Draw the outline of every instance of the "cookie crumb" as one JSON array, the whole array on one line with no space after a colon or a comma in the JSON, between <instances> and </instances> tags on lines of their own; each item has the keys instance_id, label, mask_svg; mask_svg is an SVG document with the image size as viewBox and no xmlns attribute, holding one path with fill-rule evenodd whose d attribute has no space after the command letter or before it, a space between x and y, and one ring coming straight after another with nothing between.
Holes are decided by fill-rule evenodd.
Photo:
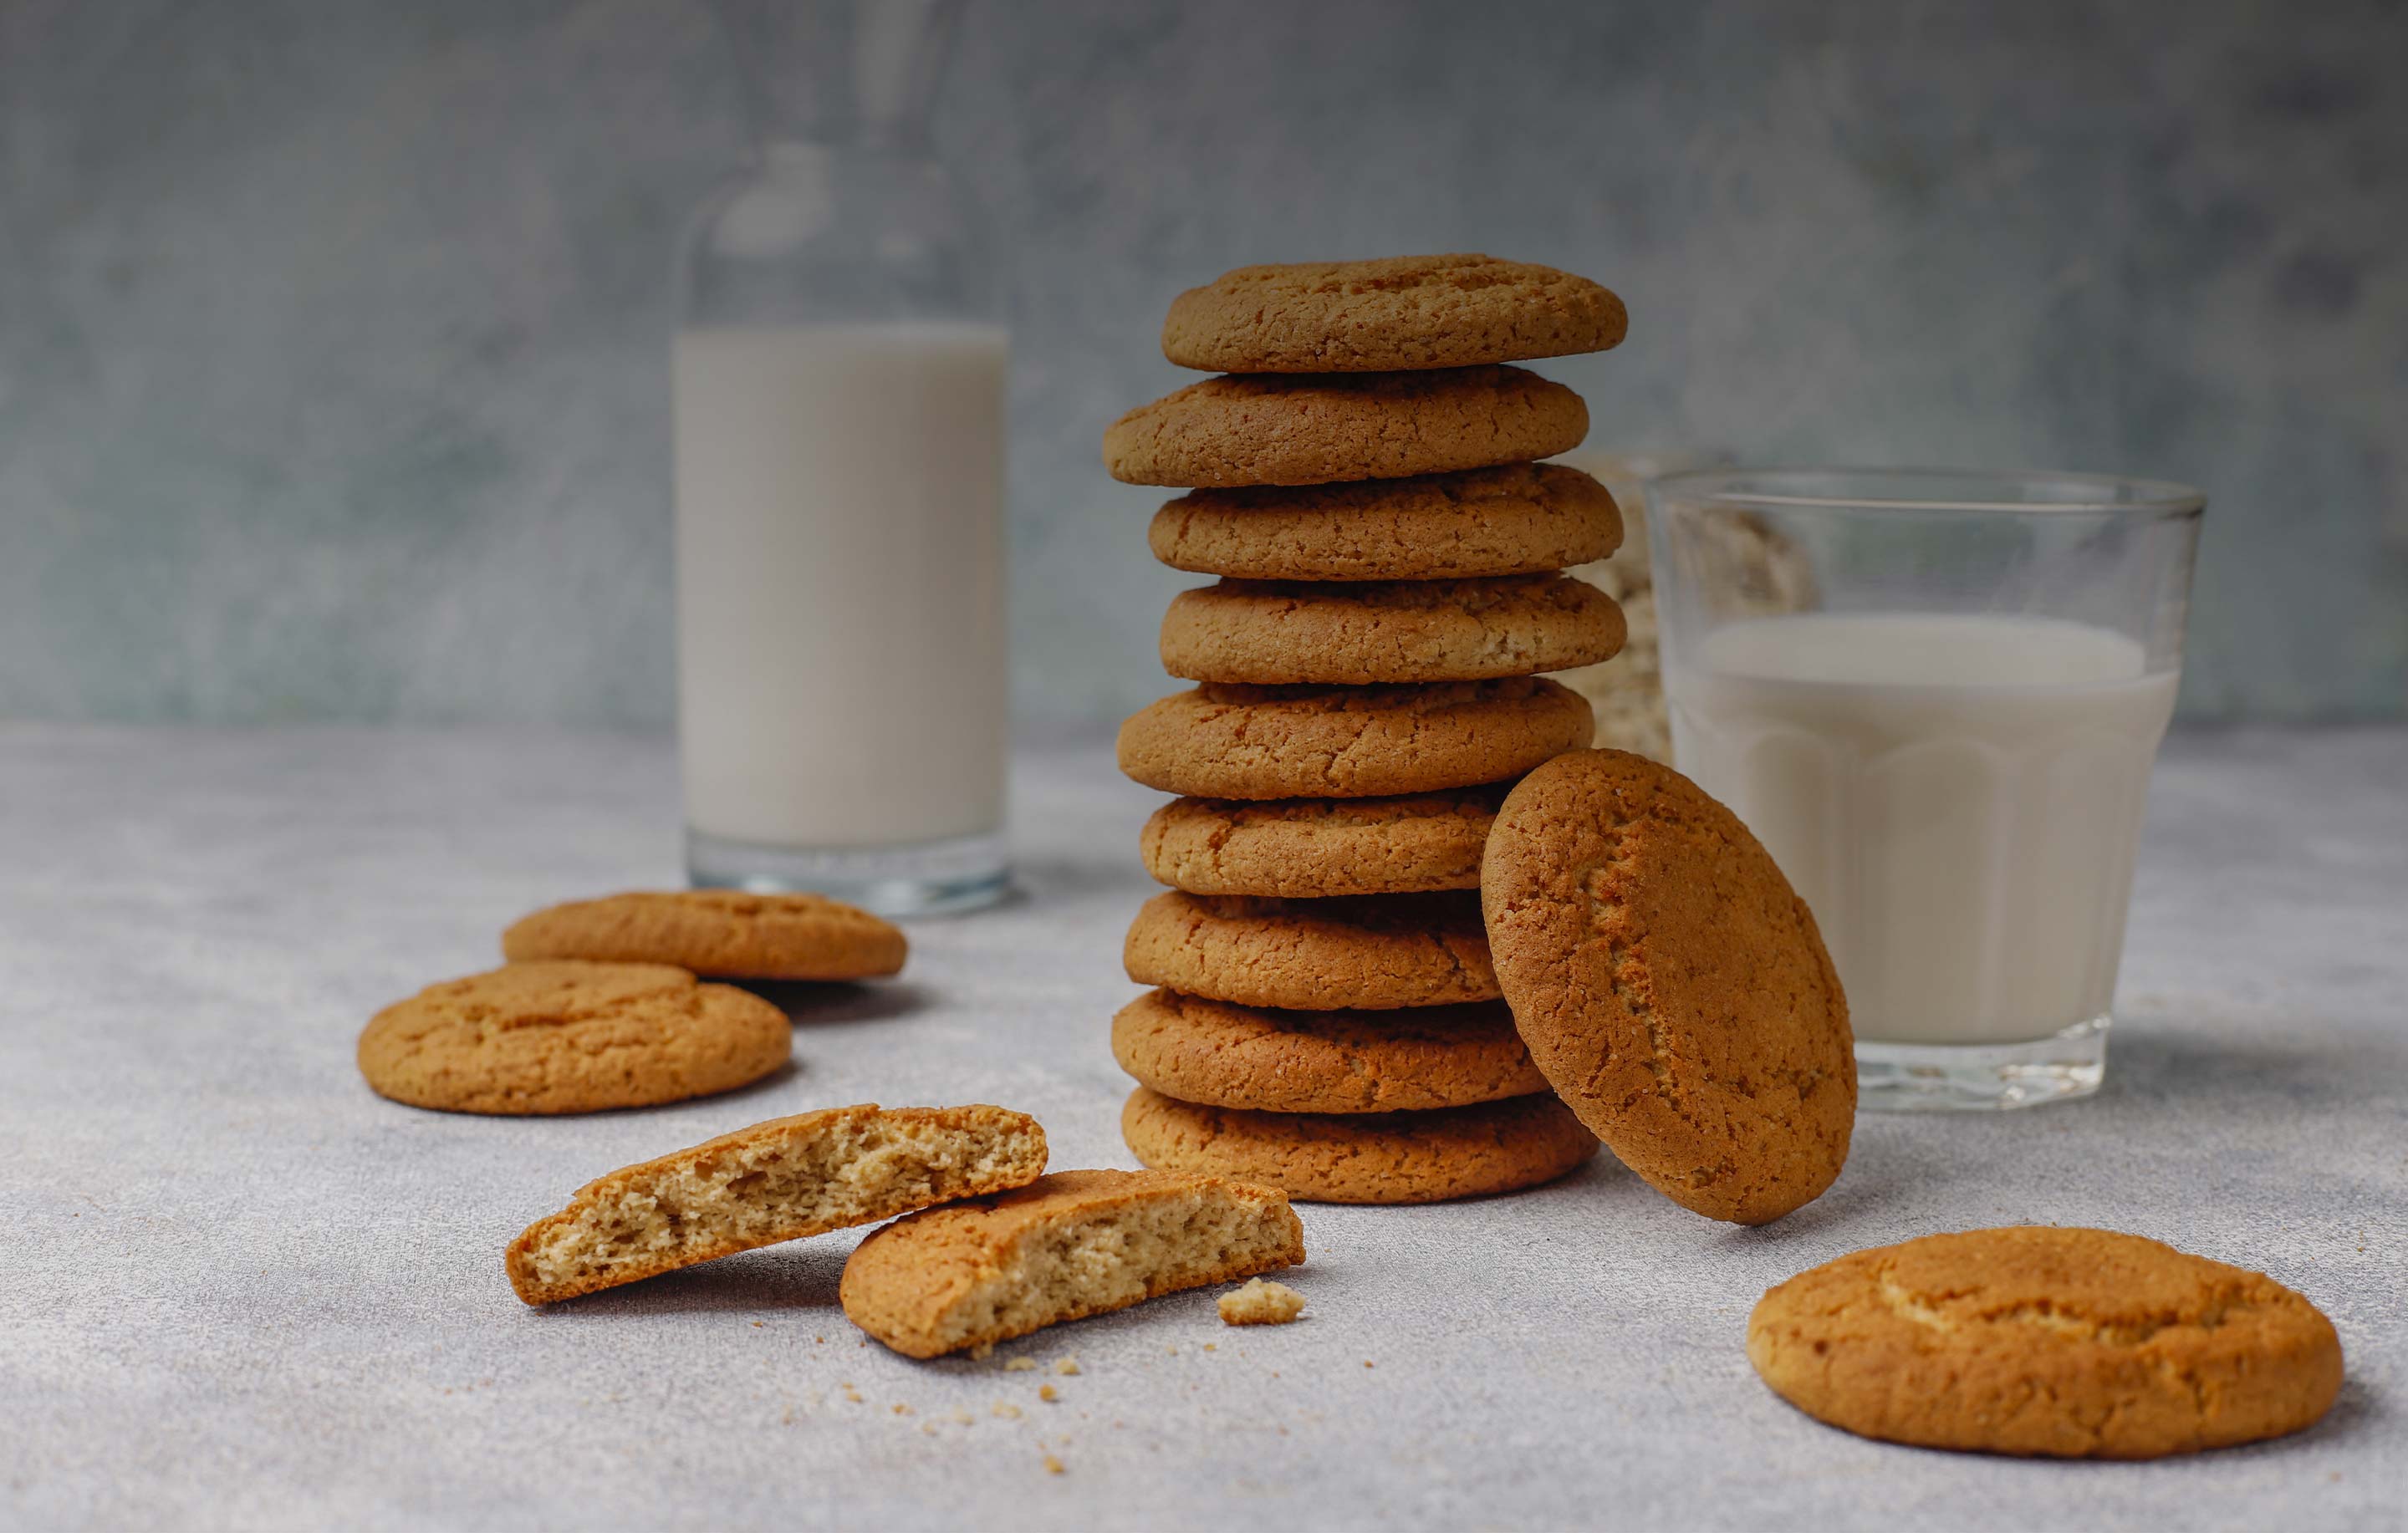
<instances>
[{"instance_id":1,"label":"cookie crumb","mask_svg":"<svg viewBox=\"0 0 2408 1533\"><path fill-rule=\"evenodd\" d=\"M1082 1372L1075 1356L1066 1356L1056 1360L1054 1366L1054 1374L1064 1376L1077 1376Z\"/></svg>"},{"instance_id":2,"label":"cookie crumb","mask_svg":"<svg viewBox=\"0 0 2408 1533\"><path fill-rule=\"evenodd\" d=\"M901 1416L910 1415L912 1411L910 1407L907 1404L898 1402L892 1407L893 1413Z\"/></svg>"},{"instance_id":3,"label":"cookie crumb","mask_svg":"<svg viewBox=\"0 0 2408 1533\"><path fill-rule=\"evenodd\" d=\"M1305 1306L1305 1297L1286 1285L1256 1277L1249 1280L1244 1285L1219 1297L1218 1311L1223 1324L1230 1325L1283 1325L1295 1321Z\"/></svg>"},{"instance_id":4,"label":"cookie crumb","mask_svg":"<svg viewBox=\"0 0 2408 1533\"><path fill-rule=\"evenodd\" d=\"M1008 1360L1004 1365L1004 1371L1015 1372L1035 1370L1038 1366L1034 1359L1025 1356L1016 1356Z\"/></svg>"},{"instance_id":5,"label":"cookie crumb","mask_svg":"<svg viewBox=\"0 0 2408 1533\"><path fill-rule=\"evenodd\" d=\"M1057 1401L1059 1397L1056 1389L1051 1384L1041 1385L1038 1395L1041 1401L1050 1403Z\"/></svg>"},{"instance_id":6,"label":"cookie crumb","mask_svg":"<svg viewBox=\"0 0 2408 1533\"><path fill-rule=\"evenodd\" d=\"M1053 1475L1063 1475L1066 1471L1066 1465L1057 1457L1050 1454L1044 1456L1043 1462L1046 1471Z\"/></svg>"},{"instance_id":7,"label":"cookie crumb","mask_svg":"<svg viewBox=\"0 0 2408 1533\"><path fill-rule=\"evenodd\" d=\"M1022 1409L1015 1404L998 1401L992 1407L992 1414L996 1417L1003 1419L1020 1419L1023 1415Z\"/></svg>"}]
</instances>

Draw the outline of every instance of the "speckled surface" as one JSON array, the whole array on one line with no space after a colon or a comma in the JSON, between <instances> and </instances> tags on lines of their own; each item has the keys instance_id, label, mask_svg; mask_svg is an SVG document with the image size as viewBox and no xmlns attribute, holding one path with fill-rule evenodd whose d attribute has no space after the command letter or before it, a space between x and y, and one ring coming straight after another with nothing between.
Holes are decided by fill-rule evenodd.
<instances>
[{"instance_id":1,"label":"speckled surface","mask_svg":"<svg viewBox=\"0 0 2408 1533\"><path fill-rule=\"evenodd\" d=\"M2183 700L2195 716L2399 715L2408 704L2408 8L2386 0L2028 0L2010 6L1622 0L1338 0L1227 7L1180 0L990 0L971 7L935 131L993 213L1013 318L1010 490L1016 692L1032 717L1115 719L1161 692L1147 637L1182 578L1145 560L1145 518L1162 496L1108 481L1096 446L1118 413L1193 379L1160 360L1156 334L1172 295L1239 264L1472 249L1567 266L1613 285L1629 302L1630 337L1609 355L1541 365L1587 396L1597 449L1722 447L1758 461L1942 463L2156 475L2200 483L2211 495ZM703 0L366 0L190 5L7 0L0 36L0 716L205 721L407 720L666 726L671 716L667 277L678 227L744 147L740 78Z\"/></svg>"},{"instance_id":2,"label":"speckled surface","mask_svg":"<svg viewBox=\"0 0 2408 1533\"><path fill-rule=\"evenodd\" d=\"M433 979L487 965L507 920L541 902L675 876L673 780L663 741L595 735L147 732L0 725L0 1526L15 1527L2393 1527L2407 1499L2408 1283L2408 731L2174 737L2152 804L2108 1090L2093 1102L1996 1120L1868 1118L1832 1194L1759 1231L1704 1223L1654 1196L1609 1162L1526 1196L1403 1211L1306 1207L1308 1317L1287 1329L1225 1330L1201 1293L1039 1335L987 1360L911 1364L862 1342L835 1305L847 1235L759 1252L538 1313L511 1297L499 1259L506 1239L599 1171L772 1114L834 1102L995 1100L1041 1116L1061 1166L1126 1163L1113 1128L1125 1085L1106 1047L1121 925L1148 887L1133 848L1152 795L1119 780L1093 738L1022 756L1018 797L1025 899L990 914L917 926L907 977L887 986L781 993L798 1012L796 1069L733 1096L660 1110L539 1122L432 1115L375 1099L351 1069L351 1040L369 1011ZM2349 1384L2325 1424L2286 1442L2152 1465L2037 1465L1859 1442L1792 1413L1754 1380L1740 1344L1746 1309L1768 1283L1844 1251L1931 1230L2020 1220L2117 1225L2270 1271L2328 1310L2348 1350Z\"/></svg>"}]
</instances>

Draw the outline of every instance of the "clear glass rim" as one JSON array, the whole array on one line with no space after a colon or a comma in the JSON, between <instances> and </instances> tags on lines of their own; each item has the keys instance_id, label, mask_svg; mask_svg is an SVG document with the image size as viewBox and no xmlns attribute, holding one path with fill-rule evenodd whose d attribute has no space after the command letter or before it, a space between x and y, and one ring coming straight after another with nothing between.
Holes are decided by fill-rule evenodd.
<instances>
[{"instance_id":1,"label":"clear glass rim","mask_svg":"<svg viewBox=\"0 0 2408 1533\"><path fill-rule=\"evenodd\" d=\"M1745 507L1852 511L2028 516L2097 515L2136 519L2195 517L2202 512L2206 499L2200 490L2177 482L2105 475L2048 471L2019 472L1929 467L1786 467L1710 468L1671 473L1650 482L1657 495ZM1965 488L1971 494L1936 494L1914 491L1943 482ZM2051 492L2050 499L2009 498L2008 490L2038 488ZM2000 493L1986 497L1978 492L1981 485L1996 486Z\"/></svg>"}]
</instances>

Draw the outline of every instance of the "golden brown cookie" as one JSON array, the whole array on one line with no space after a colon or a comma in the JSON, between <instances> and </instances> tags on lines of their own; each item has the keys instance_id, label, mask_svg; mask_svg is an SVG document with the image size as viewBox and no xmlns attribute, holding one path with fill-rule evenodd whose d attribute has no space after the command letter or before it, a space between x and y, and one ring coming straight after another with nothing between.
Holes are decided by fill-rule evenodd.
<instances>
[{"instance_id":1,"label":"golden brown cookie","mask_svg":"<svg viewBox=\"0 0 2408 1533\"><path fill-rule=\"evenodd\" d=\"M885 1345L910 1357L925 1358L1019 1337L1054 1324L1113 1311L1168 1293L1237 1280L1303 1262L1302 1230L1286 1196L1274 1188L1194 1174L1087 1170L1054 1173L1015 1191L914 1213L877 1230L858 1246L844 1268L839 1296L848 1317Z\"/></svg>"},{"instance_id":2,"label":"golden brown cookie","mask_svg":"<svg viewBox=\"0 0 2408 1533\"><path fill-rule=\"evenodd\" d=\"M1468 681L1523 676L1603 662L1619 651L1625 633L1623 615L1611 598L1584 582L1553 573L1458 580L1326 583L1224 580L1216 585L1182 592L1173 600L1161 625L1159 648L1164 667L1173 676L1198 681L1255 684L1379 684Z\"/></svg>"},{"instance_id":3,"label":"golden brown cookie","mask_svg":"<svg viewBox=\"0 0 2408 1533\"><path fill-rule=\"evenodd\" d=\"M1594 1156L1598 1142L1554 1096L1541 1094L1474 1106L1419 1112L1344 1115L1268 1113L1185 1103L1140 1085L1125 1105L1121 1129L1130 1150L1148 1167L1247 1178L1283 1187L1294 1199L1337 1203L1411 1204L1489 1195L1535 1186L1566 1174Z\"/></svg>"},{"instance_id":4,"label":"golden brown cookie","mask_svg":"<svg viewBox=\"0 0 2408 1533\"><path fill-rule=\"evenodd\" d=\"M1624 304L1611 290L1555 268L1475 254L1447 254L1347 262L1258 265L1240 268L1174 299L1162 335L1164 355L1176 365L1210 371L1268 373L1331 373L1449 367L1606 351L1622 341L1627 326Z\"/></svg>"},{"instance_id":5,"label":"golden brown cookie","mask_svg":"<svg viewBox=\"0 0 2408 1533\"><path fill-rule=\"evenodd\" d=\"M1141 907L1125 938L1124 957L1130 980L1241 1005L1299 1010L1382 1010L1494 999L1498 994L1475 897L1460 894L1407 895L1292 901L1235 896L1197 896L1175 891L1156 895Z\"/></svg>"},{"instance_id":6,"label":"golden brown cookie","mask_svg":"<svg viewBox=\"0 0 2408 1533\"><path fill-rule=\"evenodd\" d=\"M1141 832L1141 856L1156 880L1189 893L1298 898L1475 889L1487 832L1509 784L1499 783L1430 794L1383 798L1248 800L1182 797L1157 809Z\"/></svg>"},{"instance_id":7,"label":"golden brown cookie","mask_svg":"<svg viewBox=\"0 0 2408 1533\"><path fill-rule=\"evenodd\" d=\"M1128 1004L1113 1019L1114 1056L1129 1076L1165 1095L1192 1103L1278 1112L1370 1113L1464 1106L1547 1091L1546 1082L1530 1061L1507 1008L1498 1002L1380 1011L1264 1010L1157 989Z\"/></svg>"},{"instance_id":8,"label":"golden brown cookie","mask_svg":"<svg viewBox=\"0 0 2408 1533\"><path fill-rule=\"evenodd\" d=\"M707 976L815 980L853 980L895 974L903 965L908 943L899 927L854 907L814 894L763 894L724 889L629 893L550 907L523 918L504 932L502 952L511 963L569 958L606 962L670 964Z\"/></svg>"},{"instance_id":9,"label":"golden brown cookie","mask_svg":"<svg viewBox=\"0 0 2408 1533\"><path fill-rule=\"evenodd\" d=\"M770 1074L789 1058L792 1028L781 1010L733 986L701 983L685 969L666 966L554 961L517 965L434 985L377 1013L358 1039L356 1063L372 1089L394 1100L434 1110L505 1115L572 1113L655 1104L727 1091Z\"/></svg>"},{"instance_id":10,"label":"golden brown cookie","mask_svg":"<svg viewBox=\"0 0 2408 1533\"><path fill-rule=\"evenodd\" d=\"M1048 1147L1040 1125L1025 1114L988 1106L887 1109L868 1104L776 1118L607 1175L580 1189L566 1208L530 1225L506 1251L505 1267L517 1296L531 1306L550 1303L766 1245L886 1219L927 1206L1024 1185L1043 1173Z\"/></svg>"},{"instance_id":11,"label":"golden brown cookie","mask_svg":"<svg viewBox=\"0 0 2408 1533\"><path fill-rule=\"evenodd\" d=\"M1312 484L1450 472L1546 458L1577 446L1588 428L1585 406L1573 391L1516 367L1475 367L1428 372L1374 373L1340 377L1226 376L1205 380L1123 415L1104 434L1104 459L1111 475L1127 483L1191 487Z\"/></svg>"},{"instance_id":12,"label":"golden brown cookie","mask_svg":"<svg viewBox=\"0 0 2408 1533\"><path fill-rule=\"evenodd\" d=\"M1625 752L1602 751L1565 755L1534 771L1510 794L1490 836L1484 862L1483 900L1498 975L1534 1059L1566 1102L1635 1172L1676 1202L1703 1215L1745 1224L1768 1223L1816 1197L1837 1178L1848 1150L1857 1088L1846 1002L1811 914L1757 841L1732 813L1672 769Z\"/></svg>"},{"instance_id":13,"label":"golden brown cookie","mask_svg":"<svg viewBox=\"0 0 2408 1533\"><path fill-rule=\"evenodd\" d=\"M1172 794L1240 799L1380 796L1423 793L1504 780L1588 741L1592 725L1587 703L1544 678L1517 679L1417 686L1263 688L1235 685L1206 685L1162 699L1124 722L1118 739L1118 763L1127 777Z\"/></svg>"},{"instance_id":14,"label":"golden brown cookie","mask_svg":"<svg viewBox=\"0 0 2408 1533\"><path fill-rule=\"evenodd\" d=\"M1842 1256L1771 1288L1756 1306L1747 1327L1747 1354L1773 1391L1816 1419L1864 1436L1921 1446L2031 1455L2137 1459L2230 1445L2296 1432L2324 1416L2344 1381L2343 1351L2330 1322L2302 1297L2262 1274L2182 1253L2150 1239L2092 1228L2010 1227L1936 1235Z\"/></svg>"},{"instance_id":15,"label":"golden brown cookie","mask_svg":"<svg viewBox=\"0 0 2408 1533\"><path fill-rule=\"evenodd\" d=\"M1156 559L1178 569L1238 578L1336 581L1476 578L1548 571L1604 559L1622 543L1622 513L1604 486L1584 472L1552 464L1517 464L1453 474L1311 486L1194 491L1163 506L1153 519L1148 538Z\"/></svg>"}]
</instances>

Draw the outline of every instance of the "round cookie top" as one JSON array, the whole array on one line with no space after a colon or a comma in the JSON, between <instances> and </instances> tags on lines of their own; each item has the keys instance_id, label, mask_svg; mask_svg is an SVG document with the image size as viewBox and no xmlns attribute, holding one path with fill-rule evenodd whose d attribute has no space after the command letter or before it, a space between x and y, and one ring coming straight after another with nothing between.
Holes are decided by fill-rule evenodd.
<instances>
[{"instance_id":1,"label":"round cookie top","mask_svg":"<svg viewBox=\"0 0 2408 1533\"><path fill-rule=\"evenodd\" d=\"M1941 1234L1845 1255L1772 1287L1754 1308L1746 1350L1761 1378L1784 1398L1819 1420L1868 1437L1930 1447L2057 1456L2143 1458L2229 1445L2296 1431L2323 1416L2343 1383L2343 1355L2333 1325L2304 1297L2262 1274L2186 1254L2145 1238L2104 1230L2029 1226Z\"/></svg>"},{"instance_id":2,"label":"round cookie top","mask_svg":"<svg viewBox=\"0 0 2408 1533\"><path fill-rule=\"evenodd\" d=\"M1605 487L1584 472L1553 464L1516 464L1444 475L1312 486L1194 491L1161 507L1150 524L1149 544L1159 562L1187 571L1249 579L1340 581L1475 578L1555 570L1605 558L1621 545L1624 528L1620 510Z\"/></svg>"},{"instance_id":3,"label":"round cookie top","mask_svg":"<svg viewBox=\"0 0 2408 1533\"><path fill-rule=\"evenodd\" d=\"M1486 836L1506 791L1504 783L1387 798L1252 801L1183 797L1165 805L1152 815L1141 832L1140 853L1149 871L1160 881L1193 894L1299 898L1476 889Z\"/></svg>"},{"instance_id":4,"label":"round cookie top","mask_svg":"<svg viewBox=\"0 0 2408 1533\"><path fill-rule=\"evenodd\" d=\"M1555 1097L1543 1093L1471 1106L1423 1111L1345 1115L1262 1112L1182 1102L1141 1085L1126 1099L1122 1119L1123 1140L1149 1168L1192 1171L1268 1182L1299 1200L1361 1204L1415 1204L1521 1190L1560 1178L1595 1156L1598 1142Z\"/></svg>"},{"instance_id":5,"label":"round cookie top","mask_svg":"<svg viewBox=\"0 0 2408 1533\"><path fill-rule=\"evenodd\" d=\"M1178 594L1167 612L1160 630L1159 657L1171 676L1208 682L1255 684L1384 684L1498 679L1598 664L1618 652L1627 632L1620 608L1594 586L1551 573L1458 580L1413 580L1338 584L1231 580Z\"/></svg>"},{"instance_id":6,"label":"round cookie top","mask_svg":"<svg viewBox=\"0 0 2408 1533\"><path fill-rule=\"evenodd\" d=\"M1220 798L1359 797L1414 794L1495 781L1519 775L1561 752L1587 745L1592 726L1588 703L1557 683L1536 677L1486 681L1382 687L1260 687L1210 684L1159 700L1124 723L1117 742L1118 765L1134 781L1168 793Z\"/></svg>"},{"instance_id":7,"label":"round cookie top","mask_svg":"<svg viewBox=\"0 0 2408 1533\"><path fill-rule=\"evenodd\" d=\"M818 980L853 980L895 974L903 965L908 942L900 928L860 909L815 894L764 894L724 889L628 893L551 907L523 918L504 932L503 955L513 963L555 959L672 965L706 976Z\"/></svg>"},{"instance_id":8,"label":"round cookie top","mask_svg":"<svg viewBox=\"0 0 2408 1533\"><path fill-rule=\"evenodd\" d=\"M1131 483L1189 487L1300 485L1452 472L1551 457L1577 446L1587 431L1587 408L1573 391L1516 367L1484 366L1416 373L1382 373L1335 377L1226 376L1205 380L1125 414L1104 433L1104 461L1113 478Z\"/></svg>"},{"instance_id":9,"label":"round cookie top","mask_svg":"<svg viewBox=\"0 0 2408 1533\"><path fill-rule=\"evenodd\" d=\"M1125 969L1134 981L1247 1006L1297 1010L1409 1008L1495 999L1498 994L1476 899L1458 893L1297 900L1192 895L1176 891L1155 895L1141 907L1124 940Z\"/></svg>"},{"instance_id":10,"label":"round cookie top","mask_svg":"<svg viewBox=\"0 0 2408 1533\"><path fill-rule=\"evenodd\" d=\"M1172 302L1162 336L1164 355L1175 365L1209 371L1248 373L1343 373L1452 367L1606 351L1625 338L1627 313L1616 294L1590 280L1554 268L1476 254L1448 254L1348 262L1256 265L1236 269L1209 284L1184 292Z\"/></svg>"},{"instance_id":11,"label":"round cookie top","mask_svg":"<svg viewBox=\"0 0 2408 1533\"><path fill-rule=\"evenodd\" d=\"M1547 1083L1530 1062L1507 1008L1497 1002L1375 1012L1280 1010L1240 1006L1157 989L1120 1010L1111 1027L1114 1056L1128 1074L1166 1096L1192 1103L1275 1112L1375 1113L1469 1105L1547 1091Z\"/></svg>"},{"instance_id":12,"label":"round cookie top","mask_svg":"<svg viewBox=\"0 0 2408 1533\"><path fill-rule=\"evenodd\" d=\"M687 970L667 966L553 961L520 964L434 985L377 1013L359 1038L356 1062L371 1087L388 1098L428 1109L502 1115L570 1113L656 1104L730 1090L768 1074L785 1062L791 1053L791 1026L780 1008L733 986L701 983Z\"/></svg>"},{"instance_id":13,"label":"round cookie top","mask_svg":"<svg viewBox=\"0 0 2408 1533\"><path fill-rule=\"evenodd\" d=\"M1703 1215L1745 1224L1765 1224L1813 1199L1836 1179L1847 1154L1857 1091L1846 1001L1810 912L1760 845L1733 813L1671 769L1624 752L1594 751L1559 757L1534 771L1508 795L1484 853L1483 899L1498 980L1534 1059L1562 1097L1633 1171L1676 1202Z\"/></svg>"}]
</instances>

